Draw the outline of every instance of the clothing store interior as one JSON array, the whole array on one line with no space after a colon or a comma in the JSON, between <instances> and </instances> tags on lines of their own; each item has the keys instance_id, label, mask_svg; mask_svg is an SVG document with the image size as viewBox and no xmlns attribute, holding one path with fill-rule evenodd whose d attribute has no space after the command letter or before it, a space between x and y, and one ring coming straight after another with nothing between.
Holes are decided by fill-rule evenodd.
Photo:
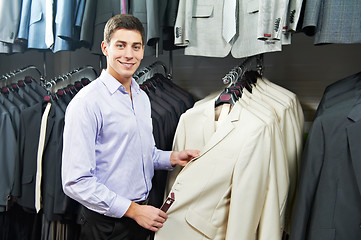
<instances>
[{"instance_id":1,"label":"clothing store interior","mask_svg":"<svg viewBox=\"0 0 361 240\"><path fill-rule=\"evenodd\" d=\"M181 187L177 206L177 198L161 231L155 235L155 239L227 239L234 240L265 239L315 239L346 240L361 239L361 91L361 0L275 0L269 1L233 0L211 1L191 0L145 1L82 0L72 1L18 0L10 1L0 0L0 107L1 111L0 132L0 239L77 239L79 235L79 204L64 194L61 184L62 131L67 104L84 87L94 81L107 66L101 47L105 22L114 15L123 13L132 14L142 21L146 35L144 59L133 77L151 101L154 140L157 148L164 150L180 150L197 148L206 153L184 171L177 168L170 172L155 171L148 203L160 208L177 179L189 178ZM40 130L43 106L47 102L57 102L57 117L48 115L48 126L43 134ZM41 191L41 209L36 208L35 197L37 189L50 184L51 192ZM197 218L188 218L187 211L197 211ZM214 203L204 204L205 198L215 198Z\"/></svg>"}]
</instances>

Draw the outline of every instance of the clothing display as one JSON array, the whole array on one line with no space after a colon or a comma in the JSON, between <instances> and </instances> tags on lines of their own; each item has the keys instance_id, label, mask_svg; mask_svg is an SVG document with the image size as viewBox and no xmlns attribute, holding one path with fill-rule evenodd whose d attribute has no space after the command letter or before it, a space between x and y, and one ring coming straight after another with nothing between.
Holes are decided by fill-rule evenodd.
<instances>
[{"instance_id":1,"label":"clothing display","mask_svg":"<svg viewBox=\"0 0 361 240\"><path fill-rule=\"evenodd\" d=\"M361 106L360 101L361 91L361 71L336 82L326 88L307 139L301 163L300 177L297 189L297 196L291 229L290 240L343 239L357 240L361 238L360 224L361 214L361 208L360 203L361 199L360 190L361 183L360 174L361 169L360 161L361 153L359 145L360 134Z\"/></svg>"},{"instance_id":2,"label":"clothing display","mask_svg":"<svg viewBox=\"0 0 361 240\"><path fill-rule=\"evenodd\" d=\"M34 68L30 66L12 74L12 79L18 79L25 75L24 80L13 81L7 78L6 85L2 87L0 96L1 102L0 107L4 113L4 121L1 121L3 131L6 131L5 141L1 141L1 155L5 155L1 159L1 170L7 171L2 174L1 186L0 190L4 200L1 204L4 219L12 219L11 224L16 226L21 223L19 214L13 216L13 212L26 212L30 220L26 224L28 232L24 233L30 235L38 231L46 239L44 231L48 231L40 219L35 226L36 219L43 215L51 228L56 225L63 224L63 229L74 229L68 223L77 221L77 216L80 209L79 204L65 195L62 189L60 171L61 164L62 136L64 124L64 112L59 103L65 104L64 92L76 93L76 88L71 84L77 84L78 88L87 84L97 76L95 70L88 67L80 68L68 73L64 78L47 81L34 74ZM12 226L2 230L10 235L20 236L12 231ZM43 111L48 104L48 115L44 116ZM37 163L41 163L40 169Z\"/></svg>"},{"instance_id":3,"label":"clothing display","mask_svg":"<svg viewBox=\"0 0 361 240\"><path fill-rule=\"evenodd\" d=\"M298 21L301 8L302 1L284 0L260 1L243 1L239 0L229 4L230 0L218 1L206 1L180 0L174 32L175 36L175 45L184 46L186 55L192 55L212 57L224 57L231 53L234 58L242 58L268 52L281 51L283 44L290 44L290 39L289 33L294 31ZM226 39L222 36L229 31L230 28L233 33ZM228 21L228 17L237 16L230 21Z\"/></svg>"},{"instance_id":4,"label":"clothing display","mask_svg":"<svg viewBox=\"0 0 361 240\"><path fill-rule=\"evenodd\" d=\"M267 0L119 0L0 0L0 240L79 240L81 225L90 219L95 221L114 217L121 221L131 202L166 209L167 218L158 232L152 232L147 240L274 240L361 240L361 151L359 146L361 131L361 73L358 66L361 37L361 0ZM134 72L131 88L133 98L130 102L125 88L104 70L108 56L104 56L101 46L104 36L104 28L109 19L120 13L133 15L140 20L145 30L144 52L138 64L151 63ZM88 142L65 145L65 152L73 158L65 167L62 161L64 151L65 111L81 101L82 111L74 111L69 124L80 127L87 126L88 131L75 131L67 137L76 140L82 134ZM104 130L103 123L116 126L96 151L111 166L100 171L86 161L95 157L88 150L94 136ZM117 190L94 187L92 191L86 183L75 191L84 201L80 203L65 194L61 180L68 181L68 187L79 180L74 173L94 181L104 181ZM186 150L200 150L200 155L183 167L169 165L169 152ZM131 60L124 62L122 48L110 60L122 71L139 65ZM104 100L88 99L77 94L90 83L93 93ZM127 146L118 143L130 136L134 137ZM125 188L118 184L126 181ZM104 227L101 220L96 226ZM223 75L232 65L237 65ZM116 97L124 97L123 103ZM90 214L95 218L84 218ZM135 58L129 53L128 59Z\"/></svg>"},{"instance_id":5,"label":"clothing display","mask_svg":"<svg viewBox=\"0 0 361 240\"><path fill-rule=\"evenodd\" d=\"M174 140L173 149L180 151L186 149L200 149L200 156L189 163L182 169L176 169L169 174L167 192L175 195L175 201L168 211L168 218L165 224L155 235L155 239L201 239L205 236L210 239L281 239L282 231L287 227L291 212L298 172L298 168L302 145L303 112L296 95L286 89L280 87L261 77L254 78L250 76L243 79L237 80L220 94L211 96L195 103L194 107L182 114L178 124ZM182 229L182 234L178 235L173 234L178 229ZM247 88L244 84L249 84Z\"/></svg>"}]
</instances>

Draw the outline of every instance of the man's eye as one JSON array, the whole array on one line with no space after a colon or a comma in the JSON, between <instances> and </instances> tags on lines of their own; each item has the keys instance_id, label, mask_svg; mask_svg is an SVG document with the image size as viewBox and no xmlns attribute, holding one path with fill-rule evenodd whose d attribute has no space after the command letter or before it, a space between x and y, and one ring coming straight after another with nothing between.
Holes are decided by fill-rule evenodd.
<instances>
[{"instance_id":1,"label":"man's eye","mask_svg":"<svg viewBox=\"0 0 361 240\"><path fill-rule=\"evenodd\" d=\"M138 46L134 46L135 51L136 50L139 50L141 48Z\"/></svg>"},{"instance_id":2,"label":"man's eye","mask_svg":"<svg viewBox=\"0 0 361 240\"><path fill-rule=\"evenodd\" d=\"M119 48L123 48L125 46L121 44L117 44L119 45L115 45Z\"/></svg>"}]
</instances>

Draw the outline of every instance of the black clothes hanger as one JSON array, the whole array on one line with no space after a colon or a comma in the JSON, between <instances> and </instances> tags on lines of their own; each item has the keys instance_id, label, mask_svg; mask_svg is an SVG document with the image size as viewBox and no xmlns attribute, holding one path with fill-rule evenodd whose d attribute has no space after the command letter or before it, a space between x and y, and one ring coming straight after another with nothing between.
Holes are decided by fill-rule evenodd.
<instances>
[{"instance_id":1,"label":"black clothes hanger","mask_svg":"<svg viewBox=\"0 0 361 240\"><path fill-rule=\"evenodd\" d=\"M61 89L63 90L65 89L70 85L76 86L74 87L72 92L74 93L84 86L88 84L93 80L97 78L97 73L95 69L91 66L85 66L83 67L77 68L69 72L59 76L53 79L45 81L44 85L47 90L51 93L55 93L59 90Z\"/></svg>"},{"instance_id":2,"label":"black clothes hanger","mask_svg":"<svg viewBox=\"0 0 361 240\"><path fill-rule=\"evenodd\" d=\"M34 79L40 83L44 80L43 76L38 68L32 65L19 69L15 70L5 74L0 77L0 82L1 86L4 86L9 85L13 82L17 81L20 79L24 79L29 76Z\"/></svg>"},{"instance_id":3,"label":"black clothes hanger","mask_svg":"<svg viewBox=\"0 0 361 240\"><path fill-rule=\"evenodd\" d=\"M234 106L238 99L238 97L235 92L230 90L227 87L219 96L216 100L215 104L215 108L216 107L225 103L232 104L230 105Z\"/></svg>"},{"instance_id":4,"label":"black clothes hanger","mask_svg":"<svg viewBox=\"0 0 361 240\"><path fill-rule=\"evenodd\" d=\"M216 98L215 106L218 106L224 103L228 103L234 105L237 100L242 96L242 92L244 88L252 94L252 89L253 85L257 82L257 78L261 77L261 73L263 69L263 54L258 55L246 58L240 65L233 68L222 78L223 84L229 84L221 93L217 99ZM257 64L257 71L251 70L249 66L252 60L256 60Z\"/></svg>"},{"instance_id":5,"label":"black clothes hanger","mask_svg":"<svg viewBox=\"0 0 361 240\"><path fill-rule=\"evenodd\" d=\"M163 74L163 76L167 76L168 78L172 77L167 73L167 68L165 64L161 61L156 61L148 66L144 67L136 72L133 76L133 77L138 84L141 85L143 82L148 80L149 79L150 79L157 74Z\"/></svg>"}]
</instances>

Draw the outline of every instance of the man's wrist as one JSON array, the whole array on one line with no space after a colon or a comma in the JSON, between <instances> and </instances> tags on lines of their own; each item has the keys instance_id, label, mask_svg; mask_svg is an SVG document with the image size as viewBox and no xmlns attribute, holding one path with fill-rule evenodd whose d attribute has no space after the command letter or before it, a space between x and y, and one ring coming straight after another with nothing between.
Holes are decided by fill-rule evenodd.
<instances>
[{"instance_id":1,"label":"man's wrist","mask_svg":"<svg viewBox=\"0 0 361 240\"><path fill-rule=\"evenodd\" d=\"M128 209L125 213L124 216L134 219L134 218L136 215L137 207L138 209L139 205L137 203L133 202L132 201Z\"/></svg>"},{"instance_id":2,"label":"man's wrist","mask_svg":"<svg viewBox=\"0 0 361 240\"><path fill-rule=\"evenodd\" d=\"M178 157L179 153L178 151L173 151L170 156L170 163L173 168L176 164L177 165L178 160L177 160L179 156Z\"/></svg>"}]
</instances>

